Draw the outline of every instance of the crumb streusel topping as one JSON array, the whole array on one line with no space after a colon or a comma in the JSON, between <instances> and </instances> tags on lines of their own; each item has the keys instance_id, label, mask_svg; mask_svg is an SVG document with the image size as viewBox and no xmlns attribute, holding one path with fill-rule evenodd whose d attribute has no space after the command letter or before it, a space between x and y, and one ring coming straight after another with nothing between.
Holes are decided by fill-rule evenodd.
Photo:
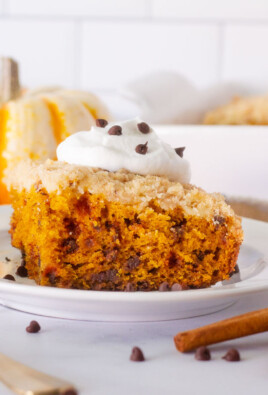
<instances>
[{"instance_id":1,"label":"crumb streusel topping","mask_svg":"<svg viewBox=\"0 0 268 395\"><path fill-rule=\"evenodd\" d=\"M188 215L196 215L202 217L214 218L215 215L230 216L234 216L234 213L230 206L226 204L222 195L215 193L209 194L201 189L189 184L183 184L171 181L168 178L149 175L145 176L132 173L122 169L115 172L110 172L94 168L68 164L63 162L49 160L40 164L28 160L20 163L9 174L6 181L9 190L13 189L21 191L25 189L30 190L33 186L38 185L46 189L48 193L57 191L60 195L60 191L70 188L74 193L83 194L85 190L93 194L103 194L108 201L116 201L126 204L137 205L142 209L148 206L151 200L156 200L159 204L161 208L171 210L180 205Z\"/></svg>"}]
</instances>

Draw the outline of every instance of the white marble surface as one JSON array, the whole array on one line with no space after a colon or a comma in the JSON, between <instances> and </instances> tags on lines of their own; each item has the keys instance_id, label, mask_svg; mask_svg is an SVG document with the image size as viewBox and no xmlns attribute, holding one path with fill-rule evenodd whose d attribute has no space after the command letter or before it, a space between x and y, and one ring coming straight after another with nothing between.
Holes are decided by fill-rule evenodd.
<instances>
[{"instance_id":1,"label":"white marble surface","mask_svg":"<svg viewBox=\"0 0 268 395\"><path fill-rule=\"evenodd\" d=\"M75 384L82 395L93 395L124 394L133 395L164 394L223 394L263 394L267 394L267 333L261 334L211 347L212 360L207 362L195 361L193 353L181 354L176 351L172 338L179 331L210 323L237 314L268 306L268 294L263 294L258 296L246 298L225 311L200 318L158 323L121 324L109 323L80 322L37 317L0 307L0 337L1 351L13 358L40 370L69 380ZM230 346L238 348L241 353L242 361L238 363L230 363L220 358ZM142 363L135 363L128 360L133 345L139 345L143 350L147 360ZM27 334L25 328L33 318L37 319L43 328L39 334ZM0 384L0 395L11 395L10 391Z\"/></svg>"}]
</instances>

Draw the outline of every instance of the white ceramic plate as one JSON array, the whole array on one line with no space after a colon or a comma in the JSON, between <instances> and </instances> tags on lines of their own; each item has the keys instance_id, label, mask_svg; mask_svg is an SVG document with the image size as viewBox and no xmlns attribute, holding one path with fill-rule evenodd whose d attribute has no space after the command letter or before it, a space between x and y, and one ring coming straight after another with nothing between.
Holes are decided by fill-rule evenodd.
<instances>
[{"instance_id":1,"label":"white ceramic plate","mask_svg":"<svg viewBox=\"0 0 268 395\"><path fill-rule=\"evenodd\" d=\"M231 280L220 283L211 288L198 290L190 290L179 292L133 292L135 293L74 290L37 286L32 280L26 280L16 277L16 283L0 279L0 303L7 307L35 314L69 319L105 321L158 321L192 317L211 313L227 307L243 296L252 293L268 291L268 265L265 256L265 249L268 232L268 225L262 222L244 219L243 224L245 235L245 241L241 249L238 263L240 268L241 280L236 274ZM6 256L16 261L20 259L20 253L10 245L10 237L8 233L8 225L11 209L7 206L1 206L0 211L0 259L2 271L14 274L15 266L5 262Z\"/></svg>"}]
</instances>

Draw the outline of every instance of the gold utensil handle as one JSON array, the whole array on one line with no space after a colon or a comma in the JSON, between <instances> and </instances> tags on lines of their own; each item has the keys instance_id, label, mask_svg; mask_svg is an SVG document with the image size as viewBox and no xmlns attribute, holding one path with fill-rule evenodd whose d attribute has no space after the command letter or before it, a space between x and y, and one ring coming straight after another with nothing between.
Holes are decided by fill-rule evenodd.
<instances>
[{"instance_id":1,"label":"gold utensil handle","mask_svg":"<svg viewBox=\"0 0 268 395\"><path fill-rule=\"evenodd\" d=\"M12 359L1 353L0 354L0 380L8 387L17 394L22 395L59 395L64 393L67 389L74 390L74 387L68 382L49 375L43 373L29 367Z\"/></svg>"}]
</instances>

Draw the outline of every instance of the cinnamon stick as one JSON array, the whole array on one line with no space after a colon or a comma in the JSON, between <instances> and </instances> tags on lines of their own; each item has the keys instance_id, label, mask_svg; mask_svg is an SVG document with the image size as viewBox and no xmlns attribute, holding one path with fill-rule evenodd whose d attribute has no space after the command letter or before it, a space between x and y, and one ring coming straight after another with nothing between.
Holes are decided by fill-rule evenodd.
<instances>
[{"instance_id":1,"label":"cinnamon stick","mask_svg":"<svg viewBox=\"0 0 268 395\"><path fill-rule=\"evenodd\" d=\"M251 312L205 326L192 330L179 333L174 337L174 340L177 350L181 352L185 352L190 351L199 347L217 343L254 334L268 331L268 308L263 309Z\"/></svg>"}]
</instances>

